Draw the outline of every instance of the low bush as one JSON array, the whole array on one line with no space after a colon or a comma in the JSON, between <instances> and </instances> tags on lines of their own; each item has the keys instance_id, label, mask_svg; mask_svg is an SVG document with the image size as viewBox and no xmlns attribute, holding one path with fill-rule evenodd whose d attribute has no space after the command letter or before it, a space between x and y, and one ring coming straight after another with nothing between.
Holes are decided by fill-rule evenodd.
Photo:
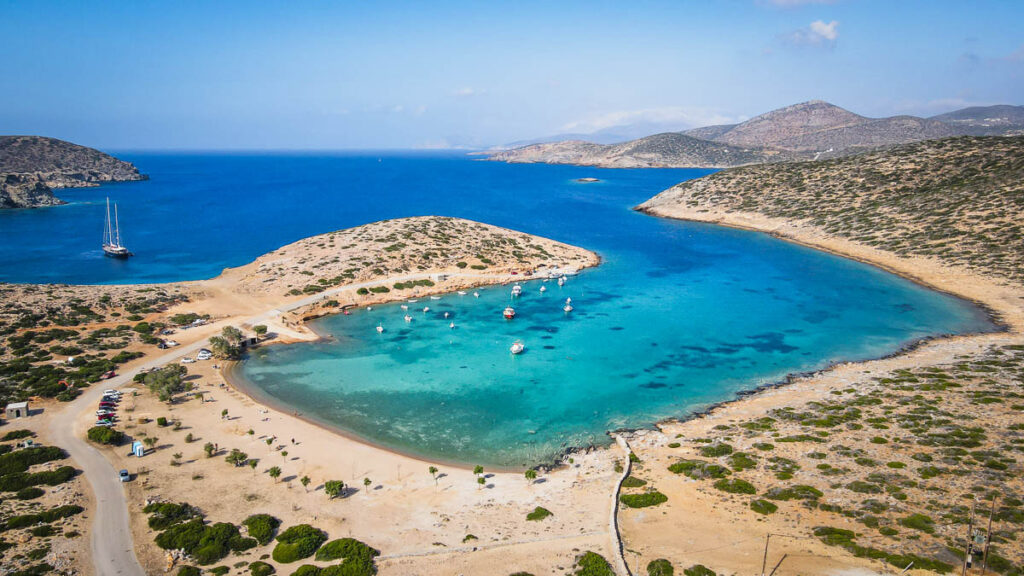
<instances>
[{"instance_id":1,"label":"low bush","mask_svg":"<svg viewBox=\"0 0 1024 576\"><path fill-rule=\"evenodd\" d=\"M733 452L733 447L726 443L717 443L702 447L700 450L701 455L708 457L719 457L728 455Z\"/></svg>"},{"instance_id":2,"label":"low bush","mask_svg":"<svg viewBox=\"0 0 1024 576\"><path fill-rule=\"evenodd\" d=\"M685 576L717 576L717 574L712 570L701 564L697 564L691 567L683 570Z\"/></svg>"},{"instance_id":3,"label":"low bush","mask_svg":"<svg viewBox=\"0 0 1024 576\"><path fill-rule=\"evenodd\" d=\"M739 478L734 478L732 479L721 479L715 482L713 485L716 489L729 493L740 494L756 494L756 489L751 483Z\"/></svg>"},{"instance_id":4,"label":"low bush","mask_svg":"<svg viewBox=\"0 0 1024 576\"><path fill-rule=\"evenodd\" d=\"M246 518L242 523L247 529L249 536L255 539L261 545L266 545L272 540L276 531L280 525L280 520L268 514L254 514Z\"/></svg>"},{"instance_id":5,"label":"low bush","mask_svg":"<svg viewBox=\"0 0 1024 576\"><path fill-rule=\"evenodd\" d=\"M643 508L658 505L667 502L668 498L664 494L655 490L639 494L624 494L620 496L620 502L624 505L630 508Z\"/></svg>"},{"instance_id":6,"label":"low bush","mask_svg":"<svg viewBox=\"0 0 1024 576\"><path fill-rule=\"evenodd\" d=\"M271 565L261 561L256 561L249 564L248 568L252 576L270 576L276 572L275 568Z\"/></svg>"},{"instance_id":7,"label":"low bush","mask_svg":"<svg viewBox=\"0 0 1024 576\"><path fill-rule=\"evenodd\" d=\"M616 576L607 560L599 554L588 551L577 558L574 571L572 576Z\"/></svg>"},{"instance_id":8,"label":"low bush","mask_svg":"<svg viewBox=\"0 0 1024 576\"><path fill-rule=\"evenodd\" d=\"M824 494L819 490L809 485L795 485L790 487L780 488L773 488L767 491L765 495L768 499L786 501L795 499L804 500L815 500L821 498Z\"/></svg>"},{"instance_id":9,"label":"low bush","mask_svg":"<svg viewBox=\"0 0 1024 576\"><path fill-rule=\"evenodd\" d=\"M162 503L152 503L143 508L143 512L151 515L148 520L148 524L151 529L158 531L162 531L173 525L181 523L201 516L199 510L186 503L175 503L166 502Z\"/></svg>"},{"instance_id":10,"label":"low bush","mask_svg":"<svg viewBox=\"0 0 1024 576\"><path fill-rule=\"evenodd\" d=\"M529 521L538 521L543 520L549 516L553 515L550 511L545 508L538 506L534 510L527 514L526 519Z\"/></svg>"},{"instance_id":11,"label":"low bush","mask_svg":"<svg viewBox=\"0 0 1024 576\"><path fill-rule=\"evenodd\" d=\"M293 562L313 555L317 550L327 539L326 533L307 524L300 524L289 528L277 536L278 543L271 554L275 562L286 563Z\"/></svg>"},{"instance_id":12,"label":"low bush","mask_svg":"<svg viewBox=\"0 0 1024 576\"><path fill-rule=\"evenodd\" d=\"M669 466L668 470L676 474L682 473L686 476L695 479L718 478L724 478L732 473L729 469L720 465L700 460L682 460Z\"/></svg>"},{"instance_id":13,"label":"low bush","mask_svg":"<svg viewBox=\"0 0 1024 576\"><path fill-rule=\"evenodd\" d=\"M20 500L28 500L37 498L45 494L45 491L39 488L35 487L30 487L19 490L16 494L15 497Z\"/></svg>"},{"instance_id":14,"label":"low bush","mask_svg":"<svg viewBox=\"0 0 1024 576\"><path fill-rule=\"evenodd\" d=\"M185 565L180 567L177 573L177 576L201 576L202 572L199 568Z\"/></svg>"},{"instance_id":15,"label":"low bush","mask_svg":"<svg viewBox=\"0 0 1024 576\"><path fill-rule=\"evenodd\" d=\"M34 433L31 431L23 429L13 430L6 433L0 440L1 441L11 441L25 438L34 436Z\"/></svg>"},{"instance_id":16,"label":"low bush","mask_svg":"<svg viewBox=\"0 0 1024 576\"><path fill-rule=\"evenodd\" d=\"M372 561L373 558L380 555L380 551L373 548L358 540L350 538L343 538L328 542L319 549L316 554L315 559L319 561L330 561L339 559L360 558Z\"/></svg>"},{"instance_id":17,"label":"low bush","mask_svg":"<svg viewBox=\"0 0 1024 576\"><path fill-rule=\"evenodd\" d=\"M657 559L648 563L647 568L646 568L648 576L674 576L674 569L671 563L665 559Z\"/></svg>"},{"instance_id":18,"label":"low bush","mask_svg":"<svg viewBox=\"0 0 1024 576\"><path fill-rule=\"evenodd\" d=\"M125 436L123 432L109 427L101 426L96 426L88 429L87 436L89 440L100 444L111 445L119 445L124 442Z\"/></svg>"},{"instance_id":19,"label":"low bush","mask_svg":"<svg viewBox=\"0 0 1024 576\"><path fill-rule=\"evenodd\" d=\"M633 476L630 476L623 480L621 485L625 488L632 488L641 487L647 484L647 481Z\"/></svg>"},{"instance_id":20,"label":"low bush","mask_svg":"<svg viewBox=\"0 0 1024 576\"><path fill-rule=\"evenodd\" d=\"M776 512L778 508L776 504L767 500L761 499L757 499L750 502L750 508L755 512L766 515Z\"/></svg>"},{"instance_id":21,"label":"low bush","mask_svg":"<svg viewBox=\"0 0 1024 576\"><path fill-rule=\"evenodd\" d=\"M291 576L320 576L321 572L321 568L317 566L308 564L299 567Z\"/></svg>"},{"instance_id":22,"label":"low bush","mask_svg":"<svg viewBox=\"0 0 1024 576\"><path fill-rule=\"evenodd\" d=\"M73 468L69 466L64 466L51 471L44 471L33 473L20 473L8 474L0 477L0 492L15 492L28 487L43 485L55 486L64 483L71 479L76 475L77 471Z\"/></svg>"}]
</instances>

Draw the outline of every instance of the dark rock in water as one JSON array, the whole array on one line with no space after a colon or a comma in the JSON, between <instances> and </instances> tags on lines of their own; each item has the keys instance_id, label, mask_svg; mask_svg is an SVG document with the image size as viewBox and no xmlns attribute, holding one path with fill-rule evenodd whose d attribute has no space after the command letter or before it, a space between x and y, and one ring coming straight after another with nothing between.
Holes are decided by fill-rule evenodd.
<instances>
[{"instance_id":1,"label":"dark rock in water","mask_svg":"<svg viewBox=\"0 0 1024 576\"><path fill-rule=\"evenodd\" d=\"M97 150L55 139L35 136L0 136L0 208L24 208L59 205L65 203L54 196L52 190L56 188L100 186L100 183L144 180L148 177L139 173L138 169L130 163L119 160Z\"/></svg>"}]
</instances>

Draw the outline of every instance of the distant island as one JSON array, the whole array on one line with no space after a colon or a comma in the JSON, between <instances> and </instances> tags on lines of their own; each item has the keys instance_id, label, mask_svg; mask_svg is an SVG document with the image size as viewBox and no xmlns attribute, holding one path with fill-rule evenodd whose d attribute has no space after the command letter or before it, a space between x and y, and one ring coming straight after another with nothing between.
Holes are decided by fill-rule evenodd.
<instances>
[{"instance_id":1,"label":"distant island","mask_svg":"<svg viewBox=\"0 0 1024 576\"><path fill-rule=\"evenodd\" d=\"M0 208L29 208L58 205L66 203L53 195L53 189L97 186L105 182L139 181L149 179L132 164L118 159L97 150L57 139L37 136L0 136Z\"/></svg>"},{"instance_id":2,"label":"distant island","mask_svg":"<svg viewBox=\"0 0 1024 576\"><path fill-rule=\"evenodd\" d=\"M904 115L882 118L868 118L823 101L813 100L772 111L738 124L708 126L680 132L668 132L620 143L603 145L581 140L538 143L491 153L487 159L515 163L571 164L615 168L666 167L723 168L757 164L836 158L870 150L921 141L955 136L1024 135L1024 106L1004 105L968 108L928 118Z\"/></svg>"}]
</instances>

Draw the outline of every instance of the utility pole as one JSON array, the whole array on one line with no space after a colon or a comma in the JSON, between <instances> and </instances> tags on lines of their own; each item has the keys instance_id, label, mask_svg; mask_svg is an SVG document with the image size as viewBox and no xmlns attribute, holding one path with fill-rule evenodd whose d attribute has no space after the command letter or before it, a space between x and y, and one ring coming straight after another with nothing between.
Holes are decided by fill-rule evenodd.
<instances>
[{"instance_id":1,"label":"utility pole","mask_svg":"<svg viewBox=\"0 0 1024 576\"><path fill-rule=\"evenodd\" d=\"M968 570L971 566L973 546L973 518L975 509L974 504L973 502L968 526L967 539L967 545L965 551L965 557L962 570L962 576L966 576Z\"/></svg>"},{"instance_id":2,"label":"utility pole","mask_svg":"<svg viewBox=\"0 0 1024 576\"><path fill-rule=\"evenodd\" d=\"M992 525L992 520L996 506L998 496L994 496L992 501L986 534L986 539L983 557L983 567L982 576L985 576L987 569L987 560L991 541Z\"/></svg>"},{"instance_id":3,"label":"utility pole","mask_svg":"<svg viewBox=\"0 0 1024 576\"><path fill-rule=\"evenodd\" d=\"M769 532L766 536L766 539L762 565L761 576L766 576L765 572L766 570L767 557L768 553L768 548L770 540L771 535Z\"/></svg>"}]
</instances>

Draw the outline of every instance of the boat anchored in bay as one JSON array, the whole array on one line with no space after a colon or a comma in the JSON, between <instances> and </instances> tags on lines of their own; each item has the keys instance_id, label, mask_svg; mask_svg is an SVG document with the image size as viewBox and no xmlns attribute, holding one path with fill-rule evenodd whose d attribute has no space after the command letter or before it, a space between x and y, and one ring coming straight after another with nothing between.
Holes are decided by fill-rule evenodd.
<instances>
[{"instance_id":1,"label":"boat anchored in bay","mask_svg":"<svg viewBox=\"0 0 1024 576\"><path fill-rule=\"evenodd\" d=\"M125 259L134 255L122 244L119 229L119 224L117 214L117 205L114 206L114 216L113 227L111 223L109 198L107 198L106 218L102 248L105 256L121 259Z\"/></svg>"}]
</instances>

